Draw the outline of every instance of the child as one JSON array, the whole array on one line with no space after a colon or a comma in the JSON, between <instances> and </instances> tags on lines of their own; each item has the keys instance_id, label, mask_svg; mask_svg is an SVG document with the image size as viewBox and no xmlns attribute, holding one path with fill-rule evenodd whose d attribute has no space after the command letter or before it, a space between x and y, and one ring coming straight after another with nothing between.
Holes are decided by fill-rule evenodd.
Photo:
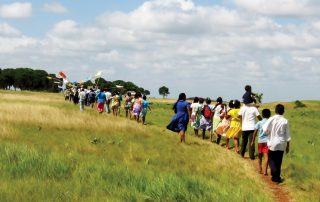
<instances>
[{"instance_id":1,"label":"child","mask_svg":"<svg viewBox=\"0 0 320 202\"><path fill-rule=\"evenodd\" d=\"M215 131L214 131L217 137L216 143L219 144L222 136L223 136L228 129L230 125L230 121L228 120L227 115L228 110L225 104L220 105L222 106L222 110L220 116L221 120L222 120L218 125ZM233 103L232 104L233 106Z\"/></svg>"},{"instance_id":2,"label":"child","mask_svg":"<svg viewBox=\"0 0 320 202\"><path fill-rule=\"evenodd\" d=\"M128 118L130 111L131 106L132 102L131 104L132 99L131 96L131 92L128 92L125 98L125 103L124 107L126 115L126 118Z\"/></svg>"},{"instance_id":3,"label":"child","mask_svg":"<svg viewBox=\"0 0 320 202\"><path fill-rule=\"evenodd\" d=\"M135 99L132 112L135 120L139 123L140 119L139 120L140 116L140 113L142 109L142 100L141 96L142 98L141 92L140 94L139 92L135 94Z\"/></svg>"},{"instance_id":4,"label":"child","mask_svg":"<svg viewBox=\"0 0 320 202\"><path fill-rule=\"evenodd\" d=\"M262 112L262 117L264 118L255 125L255 129L252 140L251 144L253 147L255 143L255 139L258 132L258 154L259 162L258 160L259 168L259 173L262 174L262 170L264 175L267 175L268 161L268 148L267 143L268 139L268 135L264 134L262 128L263 126L267 121L270 118L271 112L269 109L263 109ZM262 160L264 152L266 154L265 161L263 168L262 167Z\"/></svg>"},{"instance_id":5,"label":"child","mask_svg":"<svg viewBox=\"0 0 320 202\"><path fill-rule=\"evenodd\" d=\"M229 139L234 138L235 150L238 154L240 152L239 147L239 140L241 132L241 121L238 117L238 114L240 110L240 105L241 105L240 101L236 100L235 99L233 106L234 104L234 108L229 111L227 116L231 118L230 127L226 133L227 140L226 145L227 148L229 148Z\"/></svg>"},{"instance_id":6,"label":"child","mask_svg":"<svg viewBox=\"0 0 320 202\"><path fill-rule=\"evenodd\" d=\"M213 119L213 126L212 130L215 131L221 121L221 117L220 117L223 110L222 106L221 106L223 101L221 97L218 97L216 101L216 104L214 108L213 109L213 114L214 112ZM219 140L218 139L218 135L215 133L214 133L216 137L216 142L217 144L217 141L221 141Z\"/></svg>"},{"instance_id":7,"label":"child","mask_svg":"<svg viewBox=\"0 0 320 202\"><path fill-rule=\"evenodd\" d=\"M212 138L212 124L213 110L211 105L211 99L209 98L207 98L205 102L205 105L202 106L201 111L200 127L202 130L202 138L205 139L205 131L208 130L210 135L210 142ZM202 104L204 100L203 98L200 98L199 103Z\"/></svg>"},{"instance_id":8,"label":"child","mask_svg":"<svg viewBox=\"0 0 320 202\"><path fill-rule=\"evenodd\" d=\"M255 95L256 94L252 93L252 89L250 85L246 85L245 87L245 91L246 91L243 96L242 99L243 97L243 103L246 105L250 104L254 105L256 101L255 99Z\"/></svg>"},{"instance_id":9,"label":"child","mask_svg":"<svg viewBox=\"0 0 320 202\"><path fill-rule=\"evenodd\" d=\"M191 112L191 116L190 118L191 122L191 126L194 130L195 137L196 136L198 136L198 133L200 125L200 121L201 113L198 113L199 109L203 107L202 106L199 102L199 98L197 97L195 97L193 102L190 107ZM202 102L203 104L203 100L202 98Z\"/></svg>"},{"instance_id":10,"label":"child","mask_svg":"<svg viewBox=\"0 0 320 202\"><path fill-rule=\"evenodd\" d=\"M272 180L277 183L281 183L283 181L280 176L281 172L281 167L284 150L288 153L289 151L289 142L291 139L289 132L288 120L283 117L284 111L284 107L282 104L278 104L275 108L276 115L272 117L264 124L263 129L263 133L269 134L268 145L268 162L271 170Z\"/></svg>"},{"instance_id":11,"label":"child","mask_svg":"<svg viewBox=\"0 0 320 202\"><path fill-rule=\"evenodd\" d=\"M140 116L142 120L142 124L145 125L146 125L145 123L145 119L148 109L149 109L151 113L150 103L147 101L147 99L145 95L143 97L142 106L143 108L141 112L140 111Z\"/></svg>"}]
</instances>

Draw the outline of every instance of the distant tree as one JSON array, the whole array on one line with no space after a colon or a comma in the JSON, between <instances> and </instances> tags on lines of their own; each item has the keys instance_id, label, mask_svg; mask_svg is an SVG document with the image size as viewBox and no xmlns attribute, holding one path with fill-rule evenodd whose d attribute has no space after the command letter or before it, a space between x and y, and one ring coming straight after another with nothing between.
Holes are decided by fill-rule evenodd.
<instances>
[{"instance_id":1,"label":"distant tree","mask_svg":"<svg viewBox=\"0 0 320 202\"><path fill-rule=\"evenodd\" d=\"M163 86L159 88L159 94L163 96L164 99L169 93L170 95L169 91L169 88L165 87L167 86Z\"/></svg>"},{"instance_id":2,"label":"distant tree","mask_svg":"<svg viewBox=\"0 0 320 202\"><path fill-rule=\"evenodd\" d=\"M143 94L146 95L150 95L150 91L148 90L144 90Z\"/></svg>"},{"instance_id":3,"label":"distant tree","mask_svg":"<svg viewBox=\"0 0 320 202\"><path fill-rule=\"evenodd\" d=\"M2 70L2 74L3 84L5 89L9 89L13 86L14 88L15 74L15 70L11 68L7 68L9 69L4 69Z\"/></svg>"},{"instance_id":4,"label":"distant tree","mask_svg":"<svg viewBox=\"0 0 320 202\"><path fill-rule=\"evenodd\" d=\"M255 93L255 98L257 102L258 103L262 103L263 95L263 93Z\"/></svg>"}]
</instances>

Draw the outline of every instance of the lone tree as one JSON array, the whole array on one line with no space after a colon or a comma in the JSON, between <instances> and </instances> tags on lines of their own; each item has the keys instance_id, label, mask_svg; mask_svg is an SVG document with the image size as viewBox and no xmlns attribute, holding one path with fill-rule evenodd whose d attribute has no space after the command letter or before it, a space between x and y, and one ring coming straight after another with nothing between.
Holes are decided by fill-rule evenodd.
<instances>
[{"instance_id":1,"label":"lone tree","mask_svg":"<svg viewBox=\"0 0 320 202\"><path fill-rule=\"evenodd\" d=\"M163 86L159 88L159 94L163 96L163 98L165 98L169 93L170 95L169 90L167 87Z\"/></svg>"}]
</instances>

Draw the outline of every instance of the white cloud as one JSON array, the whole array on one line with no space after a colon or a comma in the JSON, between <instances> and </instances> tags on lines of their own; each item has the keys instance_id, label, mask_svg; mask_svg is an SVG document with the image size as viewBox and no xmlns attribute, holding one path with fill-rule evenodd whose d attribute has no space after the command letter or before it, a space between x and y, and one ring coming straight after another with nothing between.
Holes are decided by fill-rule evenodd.
<instances>
[{"instance_id":1,"label":"white cloud","mask_svg":"<svg viewBox=\"0 0 320 202\"><path fill-rule=\"evenodd\" d=\"M23 3L15 2L17 3L7 4L0 4L0 16L4 18L26 18L31 17L32 13L32 4L30 3Z\"/></svg>"},{"instance_id":2,"label":"white cloud","mask_svg":"<svg viewBox=\"0 0 320 202\"><path fill-rule=\"evenodd\" d=\"M9 37L13 37L21 35L21 32L15 28L6 23L0 23L0 36Z\"/></svg>"},{"instance_id":3,"label":"white cloud","mask_svg":"<svg viewBox=\"0 0 320 202\"><path fill-rule=\"evenodd\" d=\"M243 85L250 83L260 92L259 88L263 88L266 94L273 92L278 84L284 86L289 82L293 85L304 84L306 76L313 85L319 84L320 76L318 68L320 63L320 37L318 33L318 24L320 20L316 17L301 24L293 25L285 25L278 22L274 18L240 9L232 9L221 6L199 6L189 0L155 0L146 2L131 12L110 12L97 17L94 21L84 24L71 20L64 20L57 23L48 31L46 36L37 39L28 37L9 25L0 25L0 30L6 30L6 34L0 34L0 47L6 47L5 55L0 55L0 60L5 62L1 65L16 66L33 66L46 67L49 72L55 72L62 69L74 80L85 78L99 69L108 72L108 80L114 80L119 79L132 81L152 91L155 96L159 85L168 85L174 94L180 91L187 91L189 95L235 97L242 94ZM216 88L217 83L223 87ZM281 96L273 99L282 99Z\"/></svg>"},{"instance_id":4,"label":"white cloud","mask_svg":"<svg viewBox=\"0 0 320 202\"><path fill-rule=\"evenodd\" d=\"M308 63L312 62L312 58L310 57L293 57L293 60L298 61L296 62Z\"/></svg>"},{"instance_id":5,"label":"white cloud","mask_svg":"<svg viewBox=\"0 0 320 202\"><path fill-rule=\"evenodd\" d=\"M283 16L298 16L302 17L313 16L319 16L319 8L320 10L319 1L317 0L233 0L237 6L247 9L247 10L266 15Z\"/></svg>"},{"instance_id":6,"label":"white cloud","mask_svg":"<svg viewBox=\"0 0 320 202\"><path fill-rule=\"evenodd\" d=\"M56 3L47 3L43 5L43 10L46 12L52 13L56 13L60 14L67 13L68 11L68 9L64 7L64 6L59 3L55 2Z\"/></svg>"}]
</instances>

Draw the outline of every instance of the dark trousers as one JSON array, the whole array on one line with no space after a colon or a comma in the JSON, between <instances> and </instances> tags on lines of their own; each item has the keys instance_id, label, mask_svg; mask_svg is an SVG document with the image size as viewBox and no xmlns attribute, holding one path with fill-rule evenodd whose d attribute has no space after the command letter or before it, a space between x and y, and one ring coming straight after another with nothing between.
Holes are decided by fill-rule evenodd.
<instances>
[{"instance_id":1,"label":"dark trousers","mask_svg":"<svg viewBox=\"0 0 320 202\"><path fill-rule=\"evenodd\" d=\"M279 182L281 182L281 176L280 178L281 171L281 167L284 151L274 151L268 150L268 160L269 166L271 170L272 181Z\"/></svg>"},{"instance_id":2,"label":"dark trousers","mask_svg":"<svg viewBox=\"0 0 320 202\"><path fill-rule=\"evenodd\" d=\"M251 131L242 131L242 135L241 152L241 156L244 157L246 151L246 147L248 143L248 139L249 141L249 153L250 159L254 160L255 158L254 154L255 152L255 145L251 146L251 144L250 144L253 138L253 136L254 130L249 130Z\"/></svg>"}]
</instances>

